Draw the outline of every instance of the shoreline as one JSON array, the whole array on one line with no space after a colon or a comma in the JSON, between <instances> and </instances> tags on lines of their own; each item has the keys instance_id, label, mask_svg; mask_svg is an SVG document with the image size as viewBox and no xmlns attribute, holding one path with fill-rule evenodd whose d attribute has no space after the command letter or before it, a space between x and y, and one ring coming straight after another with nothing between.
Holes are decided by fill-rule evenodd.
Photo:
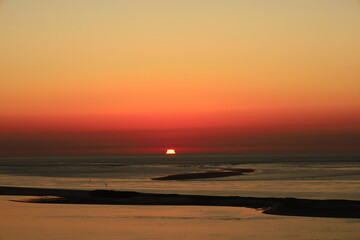
<instances>
[{"instance_id":1,"label":"shoreline","mask_svg":"<svg viewBox=\"0 0 360 240\"><path fill-rule=\"evenodd\" d=\"M229 196L216 196L196 195L174 194L165 194L143 193L128 191L98 190L82 190L60 189L36 188L14 187L8 187L0 186L0 195L27 196L40 196L40 198L32 199L25 201L16 201L19 202L57 204L92 204L115 205L168 205L201 206L220 206L245 207L260 210L265 214L297 216L318 217L351 218L360 218L360 201L350 200L320 200L288 198L267 198L251 197Z\"/></svg>"}]
</instances>

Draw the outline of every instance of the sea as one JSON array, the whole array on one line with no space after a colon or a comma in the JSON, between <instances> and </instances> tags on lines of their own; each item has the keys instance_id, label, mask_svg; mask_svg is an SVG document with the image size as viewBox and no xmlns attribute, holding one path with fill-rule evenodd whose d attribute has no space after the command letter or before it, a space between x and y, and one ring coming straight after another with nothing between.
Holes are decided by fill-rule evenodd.
<instances>
[{"instance_id":1,"label":"sea","mask_svg":"<svg viewBox=\"0 0 360 240\"><path fill-rule=\"evenodd\" d=\"M139 155L67 155L35 156L0 156L0 186L11 186L74 189L101 189L144 192L149 193L165 193L254 197L283 197L317 199L337 199L360 200L360 154L355 153L272 154L185 154L167 155L163 154ZM267 215L253 209L229 207L181 206L117 206L95 205L36 204L8 201L25 197L3 195L0 199L0 239L66 239L105 239L262 239L360 239L360 219L303 217ZM186 173L193 173L220 170L230 168L248 168L255 169L255 173L219 178L180 180L151 180L155 177Z\"/></svg>"},{"instance_id":2,"label":"sea","mask_svg":"<svg viewBox=\"0 0 360 240\"><path fill-rule=\"evenodd\" d=\"M360 154L210 154L183 154L173 155L156 154L152 155L93 155L0 157L0 186L15 186L74 189L100 189L123 190L159 193L168 193L235 196L268 197L287 197L321 199L337 199L360 200ZM250 168L255 169L256 173L220 178L199 179L191 180L172 180L168 181L150 180L154 177L176 174L201 172L217 170L227 168Z\"/></svg>"}]
</instances>

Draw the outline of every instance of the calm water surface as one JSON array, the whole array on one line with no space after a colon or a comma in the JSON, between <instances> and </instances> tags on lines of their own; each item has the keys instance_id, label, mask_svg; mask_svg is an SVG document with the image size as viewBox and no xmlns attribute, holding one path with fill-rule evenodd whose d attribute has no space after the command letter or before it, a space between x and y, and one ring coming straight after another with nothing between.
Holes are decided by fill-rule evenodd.
<instances>
[{"instance_id":1,"label":"calm water surface","mask_svg":"<svg viewBox=\"0 0 360 240\"><path fill-rule=\"evenodd\" d=\"M321 239L332 240L358 240L360 236L360 219L316 218L263 215L252 209L228 207L168 206L127 206L83 205L41 204L36 204L13 202L7 201L11 199L24 199L24 197L0 196L0 239L5 240L61 240L65 239L94 240L113 240L117 239L126 240L149 239L158 240L179 239L186 240L190 239L207 240L262 240L266 239L281 240L317 240Z\"/></svg>"},{"instance_id":2,"label":"calm water surface","mask_svg":"<svg viewBox=\"0 0 360 240\"><path fill-rule=\"evenodd\" d=\"M69 156L15 157L0 157L0 186L25 186L58 188L134 190L146 192L204 194L221 195L257 196L348 199L360 199L360 154L334 155L329 154L288 155L181 155L173 156L153 155ZM299 217L266 215L252 209L228 207L168 206L115 206L93 205L36 204L13 202L8 200L29 198L16 196L0 196L0 240L37 239L35 240L90 239L123 239L127 240L138 239L186 239L253 240L273 239L279 240L338 239L355 240L360 239L360 219ZM236 168L254 168L258 171L254 174L223 178L177 181L154 181L149 178L162 175L195 172L200 172L231 167Z\"/></svg>"},{"instance_id":3,"label":"calm water surface","mask_svg":"<svg viewBox=\"0 0 360 240\"><path fill-rule=\"evenodd\" d=\"M62 156L22 157L0 157L0 185L88 189L102 189L133 190L147 192L204 194L219 195L263 196L313 198L335 198L360 200L360 154L334 155L334 154L288 155L284 154L280 155L202 155L179 155L175 156L151 155ZM149 178L164 175L215 170L222 168L253 168L257 170L255 174L218 178L180 181L154 181Z\"/></svg>"}]
</instances>

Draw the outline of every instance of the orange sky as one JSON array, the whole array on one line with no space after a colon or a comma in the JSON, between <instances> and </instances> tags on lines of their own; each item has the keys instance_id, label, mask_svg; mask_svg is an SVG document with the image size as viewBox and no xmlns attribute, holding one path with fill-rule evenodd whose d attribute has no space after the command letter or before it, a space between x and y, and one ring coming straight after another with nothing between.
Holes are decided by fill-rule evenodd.
<instances>
[{"instance_id":1,"label":"orange sky","mask_svg":"<svg viewBox=\"0 0 360 240\"><path fill-rule=\"evenodd\" d=\"M12 0L3 2L0 6L0 153L44 153L161 152L165 147L182 148L183 152L308 151L359 151L360 125L360 5L356 0L252 1L215 0L149 1L69 1Z\"/></svg>"}]
</instances>

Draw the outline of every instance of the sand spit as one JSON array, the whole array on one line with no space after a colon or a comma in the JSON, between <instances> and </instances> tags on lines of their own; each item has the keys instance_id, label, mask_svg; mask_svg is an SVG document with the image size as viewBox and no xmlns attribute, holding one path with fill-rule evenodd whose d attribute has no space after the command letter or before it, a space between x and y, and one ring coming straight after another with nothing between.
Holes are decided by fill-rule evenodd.
<instances>
[{"instance_id":1,"label":"sand spit","mask_svg":"<svg viewBox=\"0 0 360 240\"><path fill-rule=\"evenodd\" d=\"M210 171L193 173L188 173L169 175L151 178L151 180L186 180L197 179L212 178L227 177L231 176L242 175L256 172L256 170L254 169L243 169L231 168L228 168L224 169Z\"/></svg>"},{"instance_id":2,"label":"sand spit","mask_svg":"<svg viewBox=\"0 0 360 240\"><path fill-rule=\"evenodd\" d=\"M321 217L358 218L360 218L360 201L344 200L316 200L288 198L260 198L232 196L214 196L192 195L168 194L155 194L126 191L93 190L95 191L79 190L51 189L35 188L8 187L0 187L0 195L44 196L44 197L27 200L22 202L43 203L82 204L100 204L123 205L168 205L221 206L244 207L259 209L265 214L284 215L298 216Z\"/></svg>"}]
</instances>

